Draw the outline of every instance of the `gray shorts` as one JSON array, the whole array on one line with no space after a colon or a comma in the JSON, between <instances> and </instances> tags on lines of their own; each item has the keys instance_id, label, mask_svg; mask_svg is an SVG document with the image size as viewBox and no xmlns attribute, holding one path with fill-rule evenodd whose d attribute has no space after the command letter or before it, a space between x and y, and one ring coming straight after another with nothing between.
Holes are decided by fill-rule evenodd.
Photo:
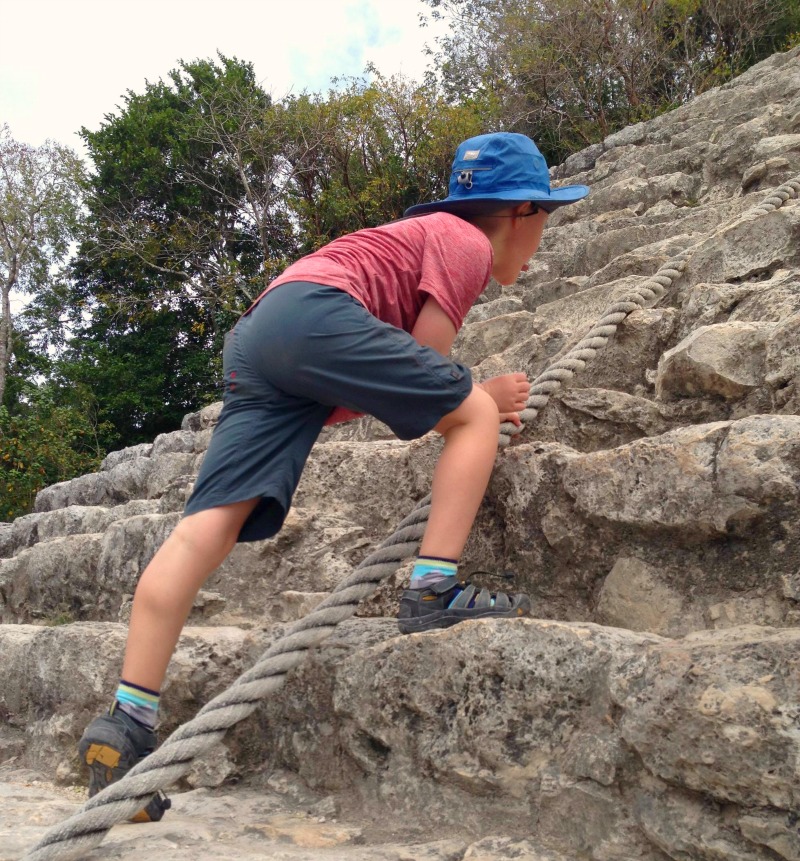
<instances>
[{"instance_id":1,"label":"gray shorts","mask_svg":"<svg viewBox=\"0 0 800 861\"><path fill-rule=\"evenodd\" d=\"M401 440L423 436L464 401L473 388L469 370L429 348L420 346L409 333L378 320L359 302L340 289L307 282L291 282L272 290L227 334L223 354L224 378L223 408L184 515L257 497L262 498L240 531L240 543L273 537L281 528L310 451L333 407L338 406L373 415L389 426Z\"/></svg>"}]
</instances>

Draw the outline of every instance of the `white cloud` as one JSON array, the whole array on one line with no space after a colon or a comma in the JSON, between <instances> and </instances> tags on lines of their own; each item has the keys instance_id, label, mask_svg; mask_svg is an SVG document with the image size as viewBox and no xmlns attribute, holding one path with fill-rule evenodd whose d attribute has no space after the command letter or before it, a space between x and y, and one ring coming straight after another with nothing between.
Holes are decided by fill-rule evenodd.
<instances>
[{"instance_id":1,"label":"white cloud","mask_svg":"<svg viewBox=\"0 0 800 861\"><path fill-rule=\"evenodd\" d=\"M106 113L114 112L126 90L141 91L145 81L163 78L179 61L216 56L217 51L252 63L264 86L278 97L290 91L326 90L331 77L359 75L370 60L386 75L398 72L420 79L428 62L423 54L424 43L432 41L434 31L418 27L418 14L428 8L418 0L189 0L0 0L3 40L0 56L0 122L7 122L16 138L37 145L47 137L80 148L79 127L97 128Z\"/></svg>"}]
</instances>

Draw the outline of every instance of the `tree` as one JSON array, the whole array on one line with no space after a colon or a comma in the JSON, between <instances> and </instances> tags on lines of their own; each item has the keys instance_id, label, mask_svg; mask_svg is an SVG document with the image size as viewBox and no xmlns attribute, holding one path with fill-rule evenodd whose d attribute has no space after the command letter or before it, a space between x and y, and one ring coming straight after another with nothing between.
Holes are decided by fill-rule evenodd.
<instances>
[{"instance_id":1,"label":"tree","mask_svg":"<svg viewBox=\"0 0 800 861\"><path fill-rule=\"evenodd\" d=\"M434 81L421 85L399 75L386 79L374 68L372 81L356 78L334 82L345 86L329 91L327 96L305 94L284 99L284 124L287 143L284 152L288 181L286 202L298 222L298 250L309 252L342 234L396 219L412 204L446 194L453 153L459 141L482 131L481 117L475 105L467 99L455 106L447 103Z\"/></svg>"},{"instance_id":2,"label":"tree","mask_svg":"<svg viewBox=\"0 0 800 861\"><path fill-rule=\"evenodd\" d=\"M12 294L36 294L53 281L55 269L64 262L78 227L81 202L80 183L82 168L78 157L69 149L49 141L37 148L14 140L8 126L3 123L0 131L0 404L3 400L8 370L13 354Z\"/></svg>"},{"instance_id":3,"label":"tree","mask_svg":"<svg viewBox=\"0 0 800 861\"><path fill-rule=\"evenodd\" d=\"M67 347L64 366L78 380L102 392L101 416L114 422L125 446L177 425L185 413L214 395L223 335L293 250L293 233L280 198L280 137L275 132L273 101L256 82L251 65L220 56L219 62L201 60L182 64L163 81L147 84L142 94L127 92L118 114L109 114L98 131L82 131L92 165L88 180L86 229L73 265L71 294L65 298L75 335Z\"/></svg>"},{"instance_id":4,"label":"tree","mask_svg":"<svg viewBox=\"0 0 800 861\"><path fill-rule=\"evenodd\" d=\"M481 100L496 127L528 133L537 140L549 161L557 161L631 123L653 117L726 80L773 52L790 47L796 40L800 17L800 0L425 0L433 17L452 19L454 27L439 41L435 58L445 90L453 101L468 93Z\"/></svg>"}]
</instances>

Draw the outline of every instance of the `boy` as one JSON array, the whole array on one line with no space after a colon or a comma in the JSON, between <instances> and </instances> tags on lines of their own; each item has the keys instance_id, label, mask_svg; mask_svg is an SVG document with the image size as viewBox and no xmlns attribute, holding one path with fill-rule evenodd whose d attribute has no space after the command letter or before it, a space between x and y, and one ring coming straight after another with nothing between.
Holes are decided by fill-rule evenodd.
<instances>
[{"instance_id":1,"label":"boy","mask_svg":"<svg viewBox=\"0 0 800 861\"><path fill-rule=\"evenodd\" d=\"M292 265L268 287L225 339L223 408L183 518L143 572L135 594L121 680L113 707L87 727L78 749L90 769L90 796L125 774L137 761L154 749L159 692L170 659L197 592L237 542L270 538L280 530L309 452L322 427L366 412L382 420L402 439L413 439L435 429L446 440L433 476L431 512L410 583L401 600L399 627L404 634L446 627L464 619L492 616L517 617L530 612L528 596L490 593L458 581L457 565L488 482L497 451L499 423L518 422L530 389L525 374L507 374L474 386L468 369L446 358L464 318L492 275L503 285L512 284L538 247L548 212L588 195L584 185L550 190L548 167L534 143L522 134L496 133L468 139L457 149L447 199L409 208L405 219L345 236ZM160 819L168 803L156 796L137 820Z\"/></svg>"}]
</instances>

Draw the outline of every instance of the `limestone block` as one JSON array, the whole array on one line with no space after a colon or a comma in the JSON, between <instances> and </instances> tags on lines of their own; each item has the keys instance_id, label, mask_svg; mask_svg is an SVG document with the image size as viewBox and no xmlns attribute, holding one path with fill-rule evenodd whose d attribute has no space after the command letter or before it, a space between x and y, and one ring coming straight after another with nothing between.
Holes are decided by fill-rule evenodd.
<instances>
[{"instance_id":1,"label":"limestone block","mask_svg":"<svg viewBox=\"0 0 800 861\"><path fill-rule=\"evenodd\" d=\"M96 573L98 552L103 538L103 534L77 534L40 543L21 551L14 557L0 561L0 622L28 622L34 620L57 622L70 621L77 618L94 618L99 611L99 598Z\"/></svg>"},{"instance_id":2,"label":"limestone block","mask_svg":"<svg viewBox=\"0 0 800 861\"><path fill-rule=\"evenodd\" d=\"M656 393L658 398L665 400L683 397L717 397L731 401L739 399L763 384L766 371L766 343L776 327L772 323L758 323L730 322L701 327L663 355L659 361L656 379Z\"/></svg>"},{"instance_id":3,"label":"limestone block","mask_svg":"<svg viewBox=\"0 0 800 861\"><path fill-rule=\"evenodd\" d=\"M458 361L470 367L493 355L501 352L530 336L538 334L535 316L529 311L520 311L466 325L462 329L453 346L452 355Z\"/></svg>"},{"instance_id":4,"label":"limestone block","mask_svg":"<svg viewBox=\"0 0 800 861\"><path fill-rule=\"evenodd\" d=\"M12 556L21 549L31 546L38 541L38 530L40 521L50 513L33 513L20 516L8 525L8 533L3 544L3 557Z\"/></svg>"},{"instance_id":5,"label":"limestone block","mask_svg":"<svg viewBox=\"0 0 800 861\"><path fill-rule=\"evenodd\" d=\"M117 501L109 487L110 483L109 472L87 474L73 479L48 486L37 493L34 508L35 512L44 512L66 507L70 505L112 505Z\"/></svg>"},{"instance_id":6,"label":"limestone block","mask_svg":"<svg viewBox=\"0 0 800 861\"><path fill-rule=\"evenodd\" d=\"M700 792L722 803L729 802L749 808L771 807L777 810L795 810L799 801L797 774L797 729L800 678L787 668L795 666L800 654L800 629L779 631L754 627L740 627L721 632L692 634L680 641L666 642L629 665L624 685L612 684L612 694L624 712L620 725L623 738L634 748L650 772L671 784Z\"/></svg>"},{"instance_id":7,"label":"limestone block","mask_svg":"<svg viewBox=\"0 0 800 861\"><path fill-rule=\"evenodd\" d=\"M693 535L724 535L744 527L759 516L761 509L751 501L733 492L720 492L716 454L730 429L730 423L716 423L675 430L656 438L640 440L614 450L590 453L568 463L564 469L563 484L578 509L587 516L643 528L655 528L680 532L686 537Z\"/></svg>"},{"instance_id":8,"label":"limestone block","mask_svg":"<svg viewBox=\"0 0 800 861\"><path fill-rule=\"evenodd\" d=\"M100 601L106 615L101 617L95 616L81 618L116 618L124 595L133 593L141 573L179 520L179 514L148 514L127 518L113 523L103 535L98 554L96 580L96 589L100 596Z\"/></svg>"},{"instance_id":9,"label":"limestone block","mask_svg":"<svg viewBox=\"0 0 800 861\"><path fill-rule=\"evenodd\" d=\"M39 769L51 779L60 768L65 780L79 780L76 745L85 725L106 707L116 687L127 630L126 626L112 623L89 622L49 627L26 625L0 625L0 652L5 656L0 665L0 702L12 727L24 727L30 743L20 764ZM171 663L164 688L165 700L161 718L162 734L192 716L199 706L232 682L252 658L251 649L261 650L263 641L238 628L185 628Z\"/></svg>"},{"instance_id":10,"label":"limestone block","mask_svg":"<svg viewBox=\"0 0 800 861\"><path fill-rule=\"evenodd\" d=\"M688 794L676 791L655 780L648 780L646 790L637 798L636 808L639 825L652 843L671 858L689 858L701 861L770 861L771 855L744 838L737 828L726 823L718 810L705 799L694 798Z\"/></svg>"},{"instance_id":11,"label":"limestone block","mask_svg":"<svg viewBox=\"0 0 800 861\"><path fill-rule=\"evenodd\" d=\"M380 440L392 440L397 438L388 426L371 416L365 416L351 421L341 423L323 428L318 441L323 442L368 442Z\"/></svg>"},{"instance_id":12,"label":"limestone block","mask_svg":"<svg viewBox=\"0 0 800 861\"><path fill-rule=\"evenodd\" d=\"M800 414L800 313L796 313L775 326L767 342L766 349L766 375L765 380L771 391L774 408L783 413Z\"/></svg>"},{"instance_id":13,"label":"limestone block","mask_svg":"<svg viewBox=\"0 0 800 861\"><path fill-rule=\"evenodd\" d=\"M772 277L765 280L735 284L713 284L705 282L698 283L688 291L682 312L678 334L682 339L701 326L730 321L751 322L769 322L780 323L800 312L800 293L796 286L796 274L790 270L777 270Z\"/></svg>"},{"instance_id":14,"label":"limestone block","mask_svg":"<svg viewBox=\"0 0 800 861\"><path fill-rule=\"evenodd\" d=\"M795 506L800 496L800 416L752 416L733 423L727 436L717 453L716 468L716 483L722 495L744 497L764 509L777 504Z\"/></svg>"},{"instance_id":15,"label":"limestone block","mask_svg":"<svg viewBox=\"0 0 800 861\"><path fill-rule=\"evenodd\" d=\"M196 477L194 470L196 455L191 452L175 452L161 454L160 456L151 458L152 468L149 472L142 495L151 499L160 497L178 479L185 476Z\"/></svg>"},{"instance_id":16,"label":"limestone block","mask_svg":"<svg viewBox=\"0 0 800 861\"><path fill-rule=\"evenodd\" d=\"M149 443L143 443L138 445L109 453L103 460L100 467L101 471L106 471L111 469L123 461L143 457L149 457L152 451L153 446Z\"/></svg>"},{"instance_id":17,"label":"limestone block","mask_svg":"<svg viewBox=\"0 0 800 861\"><path fill-rule=\"evenodd\" d=\"M370 774L381 768L392 773L392 792L397 804L405 807L415 795L433 815L441 816L449 800L464 793L482 795L487 812L500 804L511 818L527 809L531 793L544 792L554 759L560 760L576 731L588 731L595 721L602 723L603 708L595 698L607 668L642 643L641 635L618 631L522 620L515 624L478 623L431 636L408 637L393 642L390 649L378 644L356 660L346 659L345 672L339 675L334 704L343 724L342 738L348 752ZM439 776L442 792L440 797L419 785L416 775L431 771ZM570 731L560 720L570 713ZM375 693L393 691L390 700Z\"/></svg>"},{"instance_id":18,"label":"limestone block","mask_svg":"<svg viewBox=\"0 0 800 861\"><path fill-rule=\"evenodd\" d=\"M645 199L648 193L649 184L647 178L632 176L624 178L617 178L615 182L603 188L593 188L592 193L585 203L591 213L594 214L627 208L632 202Z\"/></svg>"},{"instance_id":19,"label":"limestone block","mask_svg":"<svg viewBox=\"0 0 800 861\"><path fill-rule=\"evenodd\" d=\"M569 278L562 278L529 285L526 282L526 276L524 272L521 278L524 288L522 300L524 310L535 311L539 305L553 302L578 292L585 288L589 279L585 276L577 276Z\"/></svg>"},{"instance_id":20,"label":"limestone block","mask_svg":"<svg viewBox=\"0 0 800 861\"><path fill-rule=\"evenodd\" d=\"M559 853L551 852L536 845L533 841L526 839L520 840L507 837L487 837L472 844L463 856L463 861L506 861L510 859L517 861L569 861L568 857Z\"/></svg>"},{"instance_id":21,"label":"limestone block","mask_svg":"<svg viewBox=\"0 0 800 861\"><path fill-rule=\"evenodd\" d=\"M361 526L339 515L296 507L291 509L282 531L274 539L237 545L230 555L208 581L207 588L219 592L225 599L225 613L234 616L275 621L285 621L315 606L321 598L318 594L334 588L368 552L370 542Z\"/></svg>"},{"instance_id":22,"label":"limestone block","mask_svg":"<svg viewBox=\"0 0 800 861\"><path fill-rule=\"evenodd\" d=\"M86 506L72 505L68 507L33 515L36 519L35 533L37 541L44 541L68 535L90 533L102 533L115 519L115 509L98 506Z\"/></svg>"},{"instance_id":23,"label":"limestone block","mask_svg":"<svg viewBox=\"0 0 800 861\"><path fill-rule=\"evenodd\" d=\"M179 430L169 433L165 433L157 436L154 442L150 456L156 458L166 454L191 452L195 451L195 433L187 430Z\"/></svg>"},{"instance_id":24,"label":"limestone block","mask_svg":"<svg viewBox=\"0 0 800 861\"><path fill-rule=\"evenodd\" d=\"M633 249L620 254L593 273L587 286L592 287L625 277L634 276L650 277L666 262L674 257L686 247L688 237L679 235L663 239L664 230L660 230L658 239L654 242L643 242Z\"/></svg>"},{"instance_id":25,"label":"limestone block","mask_svg":"<svg viewBox=\"0 0 800 861\"><path fill-rule=\"evenodd\" d=\"M550 329L539 334L518 341L503 352L491 356L472 368L474 381L482 381L494 376L510 373L520 372L525 373L530 381L550 365L556 356L561 353L566 343L569 333L559 329Z\"/></svg>"},{"instance_id":26,"label":"limestone block","mask_svg":"<svg viewBox=\"0 0 800 861\"><path fill-rule=\"evenodd\" d=\"M104 475L108 475L108 491L114 503L118 504L128 502L135 499L146 499L148 494L147 490L150 479L160 471L152 457L141 457L123 461L112 468Z\"/></svg>"},{"instance_id":27,"label":"limestone block","mask_svg":"<svg viewBox=\"0 0 800 861\"><path fill-rule=\"evenodd\" d=\"M774 211L728 227L700 248L689 258L685 276L690 281L740 282L774 273L777 269L796 267L800 261L800 208L785 206Z\"/></svg>"},{"instance_id":28,"label":"limestone block","mask_svg":"<svg viewBox=\"0 0 800 861\"><path fill-rule=\"evenodd\" d=\"M800 835L796 823L792 822L792 817L781 816L767 811L758 811L740 818L738 824L744 837L753 843L766 847L788 861L800 861Z\"/></svg>"},{"instance_id":29,"label":"limestone block","mask_svg":"<svg viewBox=\"0 0 800 861\"><path fill-rule=\"evenodd\" d=\"M741 184L743 192L750 190L757 185L759 189L773 188L781 184L791 173L791 166L788 159L781 157L775 157L757 163L744 173Z\"/></svg>"},{"instance_id":30,"label":"limestone block","mask_svg":"<svg viewBox=\"0 0 800 861\"><path fill-rule=\"evenodd\" d=\"M14 522L2 522L0 525L0 558L4 558L13 554L16 548L14 534Z\"/></svg>"},{"instance_id":31,"label":"limestone block","mask_svg":"<svg viewBox=\"0 0 800 861\"><path fill-rule=\"evenodd\" d=\"M364 528L366 537L382 540L430 489L430 481L441 444L438 435L431 434L419 440L407 442L394 439L368 442L319 442L312 451L294 498L294 505L313 511L330 512Z\"/></svg>"},{"instance_id":32,"label":"limestone block","mask_svg":"<svg viewBox=\"0 0 800 861\"><path fill-rule=\"evenodd\" d=\"M577 450L586 452L612 448L629 443L644 436L658 435L668 430L668 425L656 404L644 398L632 396L616 390L588 388L573 388L552 397L547 406L536 420L536 435L539 440L558 441Z\"/></svg>"},{"instance_id":33,"label":"limestone block","mask_svg":"<svg viewBox=\"0 0 800 861\"><path fill-rule=\"evenodd\" d=\"M599 286L586 289L557 301L538 306L535 310L541 332L550 327L561 327L585 332L607 307L614 301L620 298L646 279L639 276L630 276Z\"/></svg>"},{"instance_id":34,"label":"limestone block","mask_svg":"<svg viewBox=\"0 0 800 861\"><path fill-rule=\"evenodd\" d=\"M647 369L656 367L660 356L672 341L679 317L678 311L671 308L657 308L634 311L619 325L615 334L587 365L576 373L573 384L586 388L593 387L616 390L633 395L640 395L649 388L646 373ZM570 343L566 349L572 348Z\"/></svg>"},{"instance_id":35,"label":"limestone block","mask_svg":"<svg viewBox=\"0 0 800 861\"><path fill-rule=\"evenodd\" d=\"M597 612L598 622L635 631L646 631L669 636L686 633L703 626L700 618L692 619L681 593L664 582L658 570L639 559L622 557L618 559L605 581L599 595Z\"/></svg>"},{"instance_id":36,"label":"limestone block","mask_svg":"<svg viewBox=\"0 0 800 861\"><path fill-rule=\"evenodd\" d=\"M513 296L505 296L484 303L474 305L465 318L464 324L468 325L472 323L481 322L497 317L518 312L524 310L521 299Z\"/></svg>"},{"instance_id":37,"label":"limestone block","mask_svg":"<svg viewBox=\"0 0 800 861\"><path fill-rule=\"evenodd\" d=\"M222 401L217 401L201 409L200 411L184 416L181 426L181 431L189 431L195 433L213 427L216 423L222 408Z\"/></svg>"},{"instance_id":38,"label":"limestone block","mask_svg":"<svg viewBox=\"0 0 800 861\"><path fill-rule=\"evenodd\" d=\"M789 153L793 154L793 160L796 166L800 166L800 134L783 134L762 138L755 146L753 153L756 159L765 161L769 159Z\"/></svg>"}]
</instances>

